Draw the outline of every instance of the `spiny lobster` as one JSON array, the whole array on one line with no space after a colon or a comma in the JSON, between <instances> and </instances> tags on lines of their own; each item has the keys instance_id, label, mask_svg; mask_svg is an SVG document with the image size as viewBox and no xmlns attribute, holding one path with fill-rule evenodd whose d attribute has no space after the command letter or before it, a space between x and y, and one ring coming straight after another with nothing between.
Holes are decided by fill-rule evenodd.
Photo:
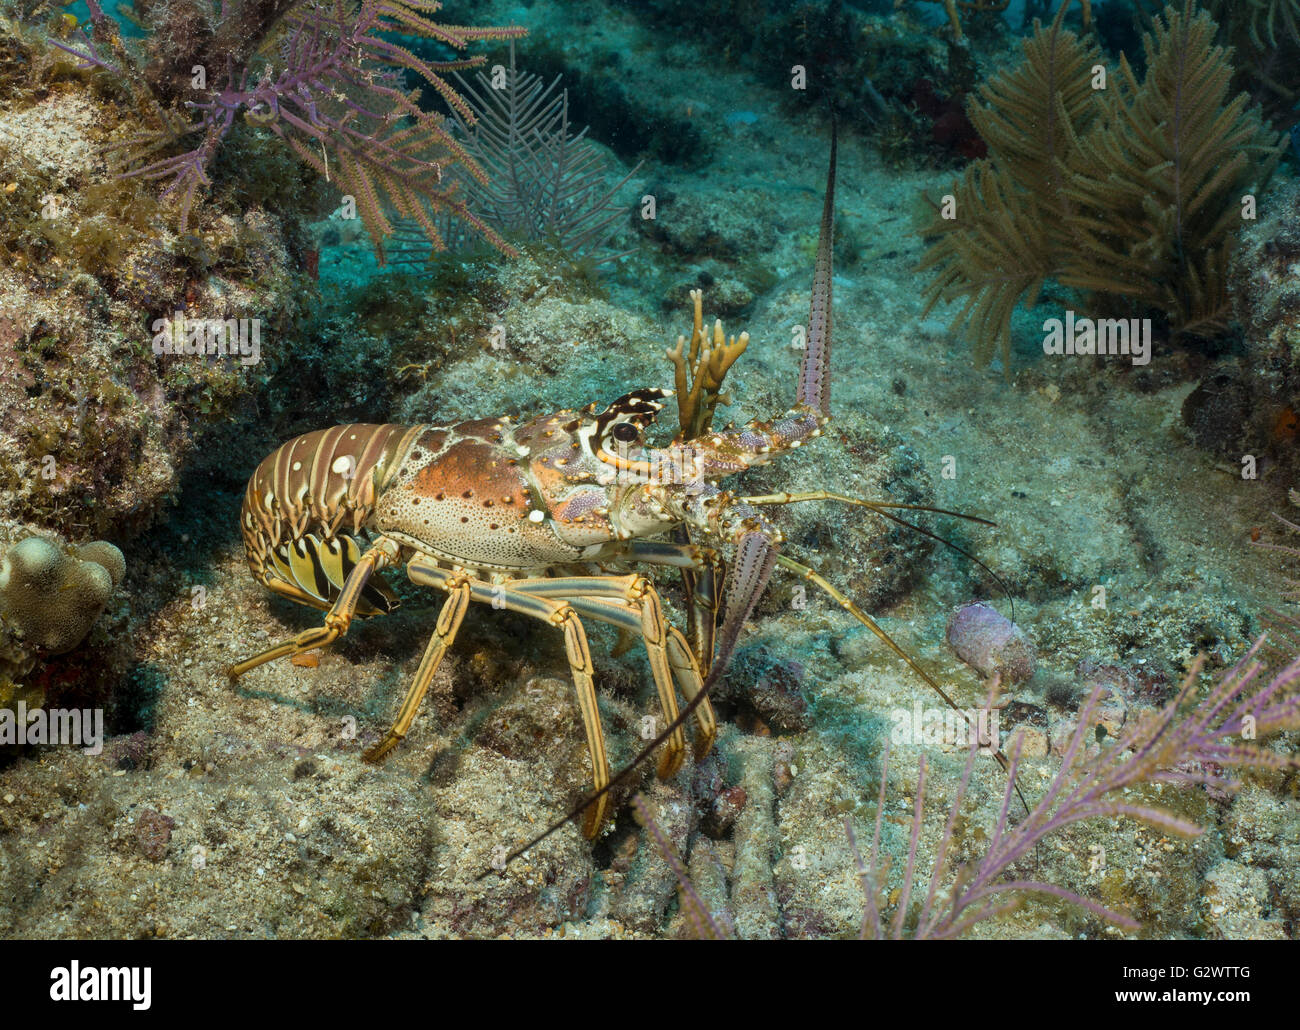
<instances>
[{"instance_id":1,"label":"spiny lobster","mask_svg":"<svg viewBox=\"0 0 1300 1030\"><path fill-rule=\"evenodd\" d=\"M871 618L813 569L777 552L783 535L761 512L761 505L835 499L895 518L884 509L918 506L884 504L822 491L740 497L715 483L818 438L829 419L833 216L836 146L833 135L805 346L794 407L775 419L722 430L708 428L723 374L747 344L747 334L726 343L718 322L711 342L703 330L699 293L695 293L694 383L688 385L680 338L674 357L681 428L669 448L647 448L642 438L673 391L655 388L635 390L603 409L566 410L517 423L505 416L450 425L343 425L291 439L264 460L248 481L240 523L253 577L277 594L326 611L323 625L230 667L232 679L268 661L325 646L346 633L353 618L391 612L398 599L376 573L404 559L410 581L447 592L434 631L399 711L383 740L363 754L367 761L379 761L404 738L442 658L451 646L472 600L539 619L561 629L586 733L595 791L559 825L585 810L583 832L594 839L605 822L611 781L583 618L607 622L642 638L667 726L617 779L663 744L658 776L672 777L684 760L684 721L696 719L696 757L708 753L717 730L707 690L727 666L741 633L777 564L821 588L870 629L953 707L957 705ZM635 562L680 568L690 603L690 640L666 621L653 581L631 568ZM679 713L673 682L689 703Z\"/></svg>"}]
</instances>

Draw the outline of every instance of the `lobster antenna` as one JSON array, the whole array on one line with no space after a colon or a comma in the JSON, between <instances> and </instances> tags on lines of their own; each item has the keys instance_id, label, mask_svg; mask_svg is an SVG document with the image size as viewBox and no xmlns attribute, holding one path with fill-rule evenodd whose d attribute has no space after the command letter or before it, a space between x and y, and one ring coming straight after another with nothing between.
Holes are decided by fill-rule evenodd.
<instances>
[{"instance_id":1,"label":"lobster antenna","mask_svg":"<svg viewBox=\"0 0 1300 1030\"><path fill-rule=\"evenodd\" d=\"M832 113L830 161L815 265L806 342L798 382L796 402L826 416L830 415L830 372L829 365L831 345L833 260L834 202L838 132L836 122Z\"/></svg>"},{"instance_id":2,"label":"lobster antenna","mask_svg":"<svg viewBox=\"0 0 1300 1030\"><path fill-rule=\"evenodd\" d=\"M1014 599L1005 581L985 563L973 554L954 542L940 535L874 506L872 510L881 517L944 545L965 557L978 566L991 577L1007 598L1011 611L1011 621L1015 618Z\"/></svg>"}]
</instances>

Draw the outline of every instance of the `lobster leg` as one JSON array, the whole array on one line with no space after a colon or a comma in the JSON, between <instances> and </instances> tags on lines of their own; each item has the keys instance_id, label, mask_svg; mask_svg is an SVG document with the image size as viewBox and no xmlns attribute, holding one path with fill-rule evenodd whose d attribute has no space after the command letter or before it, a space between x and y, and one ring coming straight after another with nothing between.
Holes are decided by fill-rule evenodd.
<instances>
[{"instance_id":1,"label":"lobster leg","mask_svg":"<svg viewBox=\"0 0 1300 1030\"><path fill-rule=\"evenodd\" d=\"M690 645L684 635L671 624L668 628L669 644L669 658L683 693L688 703L693 702L704 686L698 663ZM697 760L708 754L717 736L717 720L712 706L706 694L694 710L698 729L695 739L695 756Z\"/></svg>"},{"instance_id":2,"label":"lobster leg","mask_svg":"<svg viewBox=\"0 0 1300 1030\"><path fill-rule=\"evenodd\" d=\"M681 692L689 703L702 688L702 678L692 650L684 635L670 624L666 624L668 661ZM570 599L569 603L584 617L593 618L635 633L640 631L638 613L612 600L584 597ZM706 697L695 710L697 725L694 752L697 759L704 757L710 750L717 734L717 721L711 705Z\"/></svg>"},{"instance_id":3,"label":"lobster leg","mask_svg":"<svg viewBox=\"0 0 1300 1030\"><path fill-rule=\"evenodd\" d=\"M420 585L439 587L448 591L449 596L442 607L432 636L398 713L382 741L362 754L363 760L373 763L381 761L407 734L429 685L446 653L452 645L471 601L471 582L468 576L429 566L409 571L410 579Z\"/></svg>"},{"instance_id":4,"label":"lobster leg","mask_svg":"<svg viewBox=\"0 0 1300 1030\"><path fill-rule=\"evenodd\" d=\"M698 668L708 670L713 662L720 596L722 562L716 550L689 543L675 543L648 541L632 541L625 546L624 551L628 560L680 568L690 608L690 637Z\"/></svg>"},{"instance_id":5,"label":"lobster leg","mask_svg":"<svg viewBox=\"0 0 1300 1030\"><path fill-rule=\"evenodd\" d=\"M616 625L631 630L644 641L666 726L677 720L678 710L666 640L668 631L658 596L649 580L639 574L617 577L566 577L544 580L527 580L510 584L512 589L538 596L563 598L575 605L578 598L611 596L631 607L638 617L634 623ZM680 769L685 753L684 734L680 726L666 743L657 771L660 779L670 779Z\"/></svg>"},{"instance_id":6,"label":"lobster leg","mask_svg":"<svg viewBox=\"0 0 1300 1030\"><path fill-rule=\"evenodd\" d=\"M609 783L610 773L592 673L593 667L584 630L576 612L570 605L507 590L504 595L507 608L538 618L562 629L568 658L586 733L591 764L593 788L601 792ZM604 792L598 802L589 808L584 818L583 834L593 840L604 824L608 807L608 794Z\"/></svg>"},{"instance_id":7,"label":"lobster leg","mask_svg":"<svg viewBox=\"0 0 1300 1030\"><path fill-rule=\"evenodd\" d=\"M720 606L721 560L715 550L706 549L701 552L702 564L698 570L683 570L683 580L690 603L691 637L698 666L706 669L711 667L714 658L718 611Z\"/></svg>"},{"instance_id":8,"label":"lobster leg","mask_svg":"<svg viewBox=\"0 0 1300 1030\"><path fill-rule=\"evenodd\" d=\"M381 536L358 560L344 585L340 594L325 616L325 625L304 631L291 640L266 650L229 668L228 674L233 681L251 669L282 657L294 655L325 646L346 634L367 582L372 574L392 563L400 552L399 545Z\"/></svg>"},{"instance_id":9,"label":"lobster leg","mask_svg":"<svg viewBox=\"0 0 1300 1030\"><path fill-rule=\"evenodd\" d=\"M610 782L610 761L604 749L604 729L601 723L601 711L597 705L590 650L586 644L586 634L572 605L525 593L516 583L495 584L466 577L471 600L531 616L564 632L564 646L577 695L577 706L582 715L582 726L586 732L586 747L591 760L591 786L601 792ZM430 559L417 555L407 563L407 573L413 583L442 586L452 574ZM587 810L582 826L582 834L593 840L601 830L608 807L608 795L602 792L601 799ZM402 710L420 703L413 684Z\"/></svg>"}]
</instances>

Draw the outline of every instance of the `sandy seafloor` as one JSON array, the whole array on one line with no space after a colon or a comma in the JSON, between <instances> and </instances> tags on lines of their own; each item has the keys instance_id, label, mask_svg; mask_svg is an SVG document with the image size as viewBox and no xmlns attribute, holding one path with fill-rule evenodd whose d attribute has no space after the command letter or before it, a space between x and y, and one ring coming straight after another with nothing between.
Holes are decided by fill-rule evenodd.
<instances>
[{"instance_id":1,"label":"sandy seafloor","mask_svg":"<svg viewBox=\"0 0 1300 1030\"><path fill-rule=\"evenodd\" d=\"M401 612L358 625L312 669L278 661L230 687L228 663L315 623L318 614L274 599L250 578L236 529L243 479L269 447L226 440L227 477L188 476L166 517L126 545L132 601L115 605L115 633L129 634L145 717L95 759L69 749L32 750L0 769L0 932L13 937L486 937L655 938L688 936L672 874L622 802L610 831L594 846L569 826L501 874L477 880L497 849L529 838L585 790L587 759L559 636L511 615L475 607L405 742L380 768L362 764L359 751L384 731L415 668L436 612L436 599L404 586ZM832 430L814 445L743 480L748 491L816 488L929 503L988 516L996 529L939 520L937 526L1001 575L1038 653L1037 675L1011 695L1039 715L1021 781L1030 798L1052 776L1071 712L1046 698L1051 685L1107 665L1116 684L1176 683L1198 650L1220 669L1243 652L1283 589L1283 573L1249 538L1289 506L1286 481L1240 479L1235 468L1192 445L1178 414L1195 381L1163 342L1147 369L1037 355L1035 317L1018 315L1015 377L973 369L968 347L948 335L948 311L921 318L920 239L910 231L920 195L941 193L954 171L892 169L851 130L840 145ZM671 385L662 345L690 327L688 308L661 304L707 266L721 291L758 263L770 274L745 316L725 323L753 340L730 380L735 420L784 411L798 366L788 327L805 320L828 142L823 126L783 110L772 93L685 39L667 41L606 10L597 29L572 34L578 49L631 39L657 56L626 67L687 108L714 145L711 161L690 171L647 164L632 189L671 189L679 206L735 248L709 264L643 240L600 298L575 300L528 266L511 274L520 292L507 353L471 346L427 375L390 417L434 421L608 401L636 386ZM853 937L864 909L844 824L869 840L891 710L935 702L924 686L828 599L792 605L792 582L777 574L724 687L724 725L713 757L660 784L648 769L640 789L709 904L730 914L740 937ZM1234 799L1166 790L1159 800L1207 827L1190 842L1129 822L1087 824L1046 842L1033 874L1132 913L1149 937L1291 937L1300 918L1300 807L1291 778L1249 775ZM1010 611L985 574L966 560L875 524L867 513L820 503L779 511L791 552L844 587L969 706L982 701L981 681L943 643L952 607L986 596ZM634 752L641 716L655 710L646 664L636 648L616 659L613 632L589 628L613 764ZM1118 937L1102 920L1056 900L1029 898L1020 910L975 928L976 937ZM920 751L895 746L888 771L883 843L900 881ZM988 759L976 764L956 855L973 858L1002 801L1003 773ZM933 751L919 864L926 870L965 755ZM355 273L365 244L339 245L321 255L322 288ZM145 832L160 814L172 822L160 846ZM479 20L532 15L489 3ZM744 788L738 811L719 811L719 796ZM1106 586L1106 610L1090 605L1097 585ZM956 458L956 479L940 477L947 455Z\"/></svg>"}]
</instances>

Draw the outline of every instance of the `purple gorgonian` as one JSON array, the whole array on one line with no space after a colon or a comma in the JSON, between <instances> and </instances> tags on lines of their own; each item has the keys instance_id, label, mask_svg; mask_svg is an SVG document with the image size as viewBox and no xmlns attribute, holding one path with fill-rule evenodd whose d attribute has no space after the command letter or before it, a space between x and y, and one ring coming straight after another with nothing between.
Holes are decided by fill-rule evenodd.
<instances>
[{"instance_id":1,"label":"purple gorgonian","mask_svg":"<svg viewBox=\"0 0 1300 1030\"><path fill-rule=\"evenodd\" d=\"M448 78L449 73L483 64L483 56L429 60L401 42L404 37L425 41L420 50L464 51L474 41L521 37L523 28L450 26L430 20L441 5L437 0L302 0L296 3L238 0L213 11L205 0L199 4L209 16L193 34L204 61L190 66L191 81L170 101L156 95L159 43L144 58L133 53L95 0L88 0L91 32L80 31L73 43L52 42L89 66L101 68L124 79L148 128L107 147L122 175L166 182L162 195L179 197L182 231L201 192L211 185L210 168L238 119L270 132L286 143L302 161L354 199L381 264L395 218L418 226L435 249L444 247L437 221L450 213L506 253L512 250L499 234L465 206L459 176L448 174L453 165L474 181L486 182L487 174L447 129L446 117L421 105L421 90L405 87L410 78L430 86L460 121L475 117ZM175 69L162 83L172 87L187 61L174 44L168 58ZM167 32L171 23L158 18L153 25L155 37Z\"/></svg>"}]
</instances>

